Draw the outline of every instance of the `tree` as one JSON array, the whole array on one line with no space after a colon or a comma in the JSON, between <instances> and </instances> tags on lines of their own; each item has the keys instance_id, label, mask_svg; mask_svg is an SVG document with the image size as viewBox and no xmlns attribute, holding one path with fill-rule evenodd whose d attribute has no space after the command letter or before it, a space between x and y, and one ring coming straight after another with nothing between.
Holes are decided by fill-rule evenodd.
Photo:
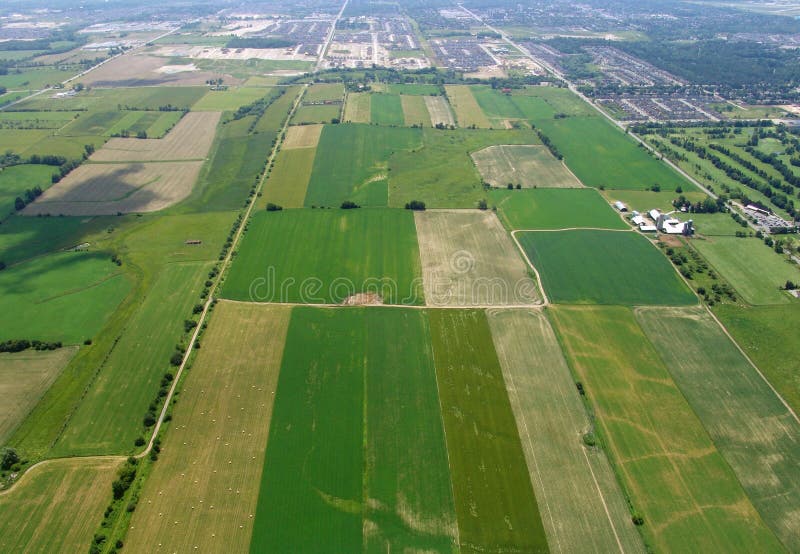
<instances>
[{"instance_id":1,"label":"tree","mask_svg":"<svg viewBox=\"0 0 800 554\"><path fill-rule=\"evenodd\" d=\"M3 448L0 452L0 469L5 470L10 469L13 465L17 464L20 460L19 456L15 449L8 447L10 448Z\"/></svg>"},{"instance_id":2,"label":"tree","mask_svg":"<svg viewBox=\"0 0 800 554\"><path fill-rule=\"evenodd\" d=\"M356 203L352 201L347 200L341 203L341 209L356 209L361 207Z\"/></svg>"},{"instance_id":3,"label":"tree","mask_svg":"<svg viewBox=\"0 0 800 554\"><path fill-rule=\"evenodd\" d=\"M22 210L25 206L26 205L24 200L20 197L16 197L15 202L15 210L18 211Z\"/></svg>"},{"instance_id":4,"label":"tree","mask_svg":"<svg viewBox=\"0 0 800 554\"><path fill-rule=\"evenodd\" d=\"M479 201L477 205L478 209L483 210L487 210L488 208L488 204L486 200L484 199L483 199Z\"/></svg>"},{"instance_id":5,"label":"tree","mask_svg":"<svg viewBox=\"0 0 800 554\"><path fill-rule=\"evenodd\" d=\"M425 211L426 205L423 201L413 200L405 204L405 209L409 210L418 211Z\"/></svg>"},{"instance_id":6,"label":"tree","mask_svg":"<svg viewBox=\"0 0 800 554\"><path fill-rule=\"evenodd\" d=\"M280 211L283 209L282 206L276 204L269 202L266 207L266 211L270 211L271 212L276 211Z\"/></svg>"}]
</instances>

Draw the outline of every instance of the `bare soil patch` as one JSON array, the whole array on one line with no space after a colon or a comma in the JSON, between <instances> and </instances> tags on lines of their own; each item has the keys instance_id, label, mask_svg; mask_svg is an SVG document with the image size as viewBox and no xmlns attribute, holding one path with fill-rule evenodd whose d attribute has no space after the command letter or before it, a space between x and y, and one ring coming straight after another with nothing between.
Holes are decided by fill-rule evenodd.
<instances>
[{"instance_id":1,"label":"bare soil patch","mask_svg":"<svg viewBox=\"0 0 800 554\"><path fill-rule=\"evenodd\" d=\"M163 71L163 67L176 67L167 64L164 58L143 54L129 54L115 58L105 63L81 78L80 82L86 85L97 87L104 86L108 87L169 85L173 86L204 85L208 80L223 77L226 84L236 85L241 84L241 80L227 74L223 75L208 71Z\"/></svg>"}]
</instances>

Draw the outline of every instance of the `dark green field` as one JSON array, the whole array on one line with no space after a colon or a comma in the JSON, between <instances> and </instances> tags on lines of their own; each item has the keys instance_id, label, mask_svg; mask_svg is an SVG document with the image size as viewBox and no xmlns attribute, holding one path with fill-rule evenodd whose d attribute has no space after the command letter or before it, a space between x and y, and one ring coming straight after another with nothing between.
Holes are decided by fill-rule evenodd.
<instances>
[{"instance_id":1,"label":"dark green field","mask_svg":"<svg viewBox=\"0 0 800 554\"><path fill-rule=\"evenodd\" d=\"M518 190L498 189L492 191L490 197L491 203L497 207L500 218L508 229L564 229L577 227L615 229L625 229L629 227L608 204L595 189L526 189Z\"/></svg>"},{"instance_id":2,"label":"dark green field","mask_svg":"<svg viewBox=\"0 0 800 554\"><path fill-rule=\"evenodd\" d=\"M371 122L380 125L386 125L403 126L405 122L400 96L396 94L378 93L371 96Z\"/></svg>"},{"instance_id":3,"label":"dark green field","mask_svg":"<svg viewBox=\"0 0 800 554\"><path fill-rule=\"evenodd\" d=\"M530 259L541 275L543 287L550 300L556 303L644 305L684 305L697 303L695 297L680 279L666 258L646 239L635 232L578 230L566 231L518 233L517 238Z\"/></svg>"}]
</instances>

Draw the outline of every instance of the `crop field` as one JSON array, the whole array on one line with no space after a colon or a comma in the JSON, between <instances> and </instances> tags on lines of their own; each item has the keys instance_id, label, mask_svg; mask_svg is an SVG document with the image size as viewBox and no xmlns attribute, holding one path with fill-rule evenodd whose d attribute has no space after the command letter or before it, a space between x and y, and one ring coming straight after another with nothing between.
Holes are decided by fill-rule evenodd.
<instances>
[{"instance_id":1,"label":"crop field","mask_svg":"<svg viewBox=\"0 0 800 554\"><path fill-rule=\"evenodd\" d=\"M515 145L496 145L472 153L472 157L483 179L495 187L506 187L509 183L527 188L579 188L583 186L561 161L557 160L545 146Z\"/></svg>"},{"instance_id":2,"label":"crop field","mask_svg":"<svg viewBox=\"0 0 800 554\"><path fill-rule=\"evenodd\" d=\"M371 123L371 102L372 94L367 92L361 92L359 93L348 93L344 111L344 116L343 120L346 122L359 123Z\"/></svg>"},{"instance_id":3,"label":"crop field","mask_svg":"<svg viewBox=\"0 0 800 554\"><path fill-rule=\"evenodd\" d=\"M544 290L549 299L555 303L646 305L684 305L696 303L696 298L677 274L662 253L640 234L633 232L599 231L594 230L573 230L549 232L523 232L516 235L527 256L540 273Z\"/></svg>"},{"instance_id":4,"label":"crop field","mask_svg":"<svg viewBox=\"0 0 800 554\"><path fill-rule=\"evenodd\" d=\"M394 94L420 96L434 96L442 94L442 89L440 85L408 83L410 84L388 84L388 92Z\"/></svg>"},{"instance_id":5,"label":"crop field","mask_svg":"<svg viewBox=\"0 0 800 554\"><path fill-rule=\"evenodd\" d=\"M261 477L278 377L290 315L290 308L277 306L247 305L222 302L215 307L215 315L203 340L203 346L181 391L180 401L174 410L168 438L171 447L164 449L141 495L126 542L126 548L139 552L157 550L157 543L165 551L185 551L200 543L207 549L246 552L249 546L259 489L255 485Z\"/></svg>"},{"instance_id":6,"label":"crop field","mask_svg":"<svg viewBox=\"0 0 800 554\"><path fill-rule=\"evenodd\" d=\"M430 118L430 125L434 126L441 124L449 127L455 125L455 121L446 96L440 95L442 96L426 96L424 99Z\"/></svg>"},{"instance_id":7,"label":"crop field","mask_svg":"<svg viewBox=\"0 0 800 554\"><path fill-rule=\"evenodd\" d=\"M179 109L189 109L208 91L207 87L172 87L91 88L72 97L55 99L42 95L29 99L14 108L29 110L87 110L112 112L122 105L128 109L151 110L157 110L159 106L171 105Z\"/></svg>"},{"instance_id":8,"label":"crop field","mask_svg":"<svg viewBox=\"0 0 800 554\"><path fill-rule=\"evenodd\" d=\"M405 125L410 126L430 126L430 116L426 105L424 96L407 95L400 96Z\"/></svg>"},{"instance_id":9,"label":"crop field","mask_svg":"<svg viewBox=\"0 0 800 554\"><path fill-rule=\"evenodd\" d=\"M151 135L148 131L153 124L163 115L174 115L173 123L177 122L182 116L182 112L133 111L129 111L111 127L105 133L106 136L119 136L124 133L134 136L141 132L146 132L149 138L162 138L156 135Z\"/></svg>"},{"instance_id":10,"label":"crop field","mask_svg":"<svg viewBox=\"0 0 800 554\"><path fill-rule=\"evenodd\" d=\"M452 550L456 535L454 510L438 399L425 311L368 309L326 310L310 308L293 308L277 390L250 552L283 551L333 552L425 550L441 551ZM403 344L391 339L403 335ZM410 413L404 406L415 407Z\"/></svg>"},{"instance_id":11,"label":"crop field","mask_svg":"<svg viewBox=\"0 0 800 554\"><path fill-rule=\"evenodd\" d=\"M313 124L332 123L334 119L339 119L341 110L341 104L327 104L323 105L301 105L295 113L292 119L292 124L297 125Z\"/></svg>"},{"instance_id":12,"label":"crop field","mask_svg":"<svg viewBox=\"0 0 800 554\"><path fill-rule=\"evenodd\" d=\"M77 344L90 337L101 328L130 289L130 282L106 255L84 252L66 252L47 255L0 271L0 313L15 314L13 318L0 318L0 340L19 339L34 339L48 341L61 341L67 344Z\"/></svg>"},{"instance_id":13,"label":"crop field","mask_svg":"<svg viewBox=\"0 0 800 554\"><path fill-rule=\"evenodd\" d=\"M421 142L421 131L417 129L401 128L389 128L363 125L346 124L326 126L322 131L304 206L338 206L345 200L351 200L366 206L387 206L387 186L389 159L393 154L414 148Z\"/></svg>"},{"instance_id":14,"label":"crop field","mask_svg":"<svg viewBox=\"0 0 800 554\"><path fill-rule=\"evenodd\" d=\"M509 230L561 229L574 228L628 229L627 225L594 189L583 188L581 189L561 189L493 190L490 194L490 200L497 208L499 217Z\"/></svg>"},{"instance_id":15,"label":"crop field","mask_svg":"<svg viewBox=\"0 0 800 554\"><path fill-rule=\"evenodd\" d=\"M323 129L323 125L308 125L304 126L295 126L289 127L282 145L282 150L301 148L315 148L318 144Z\"/></svg>"},{"instance_id":16,"label":"crop field","mask_svg":"<svg viewBox=\"0 0 800 554\"><path fill-rule=\"evenodd\" d=\"M235 111L241 107L260 99L269 94L271 94L273 89L261 87L235 87L222 91L210 90L191 108L196 111Z\"/></svg>"},{"instance_id":17,"label":"crop field","mask_svg":"<svg viewBox=\"0 0 800 554\"><path fill-rule=\"evenodd\" d=\"M605 308L560 307L550 310L565 353L592 406L602 441L615 463L618 474L637 514L645 520L641 529L648 545L655 550L669 552L699 551L726 552L780 551L782 547L751 504L735 475L719 452L689 404L673 381L665 365L637 323L631 309L619 307Z\"/></svg>"},{"instance_id":18,"label":"crop field","mask_svg":"<svg viewBox=\"0 0 800 554\"><path fill-rule=\"evenodd\" d=\"M258 207L263 209L268 202L287 208L303 208L317 150L313 148L298 148L288 149L284 147L276 158L274 167L264 186L263 195L258 203ZM290 129L298 128L302 129L310 126L303 126L299 127L291 127Z\"/></svg>"},{"instance_id":19,"label":"crop field","mask_svg":"<svg viewBox=\"0 0 800 554\"><path fill-rule=\"evenodd\" d=\"M794 302L791 296L779 289L788 279L797 282L800 277L800 272L795 265L788 262L756 238L714 237L706 240L696 240L691 243L709 263L716 270L733 286L743 299L752 304L777 304Z\"/></svg>"},{"instance_id":20,"label":"crop field","mask_svg":"<svg viewBox=\"0 0 800 554\"><path fill-rule=\"evenodd\" d=\"M516 420L532 483L538 501L551 552L644 552L644 545L631 520L628 507L607 459L601 449L585 446L581 438L592 428L555 335L543 311L506 310L492 309L487 315L509 398Z\"/></svg>"},{"instance_id":21,"label":"crop field","mask_svg":"<svg viewBox=\"0 0 800 554\"><path fill-rule=\"evenodd\" d=\"M74 70L63 70L53 67L35 67L33 68L26 68L19 73L9 71L7 74L0 76L0 86L5 87L11 90L39 90L49 85L56 85L61 83L75 74Z\"/></svg>"},{"instance_id":22,"label":"crop field","mask_svg":"<svg viewBox=\"0 0 800 554\"><path fill-rule=\"evenodd\" d=\"M787 335L785 329L797 329L800 324L800 312L795 305L780 305L753 307L748 307L720 304L714 307L714 312L739 345L756 364L760 370L796 413L800 413L800 376L797 371L797 364L796 360L800 359L800 342Z\"/></svg>"},{"instance_id":23,"label":"crop field","mask_svg":"<svg viewBox=\"0 0 800 554\"><path fill-rule=\"evenodd\" d=\"M470 87L472 93L481 109L491 121L493 126L502 127L505 121L524 119L525 115L517 106L510 94L506 95L496 91L489 87L480 85Z\"/></svg>"},{"instance_id":24,"label":"crop field","mask_svg":"<svg viewBox=\"0 0 800 554\"><path fill-rule=\"evenodd\" d=\"M0 173L0 219L15 211L15 197L24 196L25 191L36 186L45 189L50 186L53 167L44 165L35 165L25 164L4 168Z\"/></svg>"},{"instance_id":25,"label":"crop field","mask_svg":"<svg viewBox=\"0 0 800 554\"><path fill-rule=\"evenodd\" d=\"M701 420L722 455L730 465L754 505L788 551L796 551L800 546L800 485L795 474L800 464L800 424L730 340L716 321L704 309L644 308L636 311L637 319L663 360L681 391Z\"/></svg>"},{"instance_id":26,"label":"crop field","mask_svg":"<svg viewBox=\"0 0 800 554\"><path fill-rule=\"evenodd\" d=\"M197 112L186 114L176 126L163 139L113 138L91 156L91 161L98 162L170 161L185 160L198 160L206 157L214 139L215 131L221 115L219 112Z\"/></svg>"},{"instance_id":27,"label":"crop field","mask_svg":"<svg viewBox=\"0 0 800 554\"><path fill-rule=\"evenodd\" d=\"M429 306L511 305L540 303L541 298L536 281L531 276L522 258L494 213L487 211L455 211L416 211L415 216L426 301Z\"/></svg>"},{"instance_id":28,"label":"crop field","mask_svg":"<svg viewBox=\"0 0 800 554\"><path fill-rule=\"evenodd\" d=\"M78 459L50 462L33 470L8 493L0 494L0 550L7 552L85 552L103 516L103 510L110 498L111 484L115 477L120 461L116 459L106 460L82 460ZM75 508L80 506L78 515Z\"/></svg>"},{"instance_id":29,"label":"crop field","mask_svg":"<svg viewBox=\"0 0 800 554\"><path fill-rule=\"evenodd\" d=\"M371 122L380 125L388 125L403 126L405 122L403 107L401 102L401 98L399 95L384 93L372 94L371 105Z\"/></svg>"},{"instance_id":30,"label":"crop field","mask_svg":"<svg viewBox=\"0 0 800 554\"><path fill-rule=\"evenodd\" d=\"M465 85L446 85L447 98L455 113L455 119L459 127L465 128L469 127L488 128L492 127L491 123L482 110L469 87Z\"/></svg>"},{"instance_id":31,"label":"crop field","mask_svg":"<svg viewBox=\"0 0 800 554\"><path fill-rule=\"evenodd\" d=\"M313 303L341 303L354 294L376 292L386 304L423 304L419 254L413 216L410 211L381 209L338 210L293 210L278 212L261 211L254 215L223 290L223 297L244 301ZM290 248L291 244L302 237L305 248Z\"/></svg>"},{"instance_id":32,"label":"crop field","mask_svg":"<svg viewBox=\"0 0 800 554\"><path fill-rule=\"evenodd\" d=\"M175 204L189 196L201 170L203 161L182 161L176 162L113 164L85 164L78 167L23 210L24 215L32 216L45 214L82 216L89 215L113 215L119 213L137 213L157 211Z\"/></svg>"},{"instance_id":33,"label":"crop field","mask_svg":"<svg viewBox=\"0 0 800 554\"><path fill-rule=\"evenodd\" d=\"M528 474L523 450L485 314L481 311L465 310L433 310L430 314L433 354L448 451L461 552L513 551L524 552L548 552L548 545L537 502Z\"/></svg>"},{"instance_id":34,"label":"crop field","mask_svg":"<svg viewBox=\"0 0 800 554\"><path fill-rule=\"evenodd\" d=\"M4 399L0 409L0 444L4 444L18 424L23 420L64 368L77 351L77 347L64 347L53 351L26 351L12 354L8 353L0 354L0 396Z\"/></svg>"},{"instance_id":35,"label":"crop field","mask_svg":"<svg viewBox=\"0 0 800 554\"><path fill-rule=\"evenodd\" d=\"M198 302L204 274L211 265L198 263L172 263L165 266L147 297L131 319L124 334L102 366L92 387L83 398L55 446L54 453L61 455L89 455L107 452L126 453L134 449L134 440L142 433L142 418L158 390L158 383L165 372L171 369L169 360L183 329L183 322L190 313L193 305Z\"/></svg>"},{"instance_id":36,"label":"crop field","mask_svg":"<svg viewBox=\"0 0 800 554\"><path fill-rule=\"evenodd\" d=\"M649 155L624 133L600 117L583 117L548 120L543 120L537 125L542 131L555 145L564 156L564 161L581 182L588 186L596 187L603 186L610 189L644 190L658 183L663 189L674 189L678 186L691 190L691 185L673 170Z\"/></svg>"},{"instance_id":37,"label":"crop field","mask_svg":"<svg viewBox=\"0 0 800 554\"><path fill-rule=\"evenodd\" d=\"M462 130L444 131L428 128L421 130L423 147L397 152L390 158L389 205L393 207L402 207L411 200L425 201L427 208L475 208L481 199L486 199L487 195L470 153L496 143L511 144L535 144L539 142L534 132L523 130L496 131L482 130Z\"/></svg>"},{"instance_id":38,"label":"crop field","mask_svg":"<svg viewBox=\"0 0 800 554\"><path fill-rule=\"evenodd\" d=\"M303 100L306 102L317 102L333 100L341 100L344 96L345 90L342 83L318 83L310 86L306 92Z\"/></svg>"},{"instance_id":39,"label":"crop field","mask_svg":"<svg viewBox=\"0 0 800 554\"><path fill-rule=\"evenodd\" d=\"M204 70L197 64L188 63L188 59L181 59L177 61L186 63L170 63L170 59L141 53L137 53L113 59L80 78L78 81L91 88L106 87L137 87L156 86L160 87L187 86L204 86L206 81L219 78L221 72ZM236 85L242 81L229 74L223 74L226 84Z\"/></svg>"}]
</instances>

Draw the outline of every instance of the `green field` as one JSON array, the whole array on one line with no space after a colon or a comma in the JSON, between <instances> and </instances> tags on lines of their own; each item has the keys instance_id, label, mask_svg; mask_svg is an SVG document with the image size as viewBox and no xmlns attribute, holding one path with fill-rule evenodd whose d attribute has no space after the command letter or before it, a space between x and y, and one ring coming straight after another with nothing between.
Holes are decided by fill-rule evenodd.
<instances>
[{"instance_id":1,"label":"green field","mask_svg":"<svg viewBox=\"0 0 800 554\"><path fill-rule=\"evenodd\" d=\"M79 344L99 331L129 291L131 284L118 267L110 261L110 256L86 252L64 252L41 257L0 272L0 312L15 315L0 320L0 340L17 339L35 339L49 341L61 341L67 344Z\"/></svg>"},{"instance_id":2,"label":"green field","mask_svg":"<svg viewBox=\"0 0 800 554\"><path fill-rule=\"evenodd\" d=\"M0 220L8 215L15 212L15 198L23 197L26 190L39 186L42 190L46 190L51 184L51 176L58 169L51 166L26 164L7 167L0 171Z\"/></svg>"},{"instance_id":3,"label":"green field","mask_svg":"<svg viewBox=\"0 0 800 554\"><path fill-rule=\"evenodd\" d=\"M691 243L709 263L716 270L732 285L745 301L752 304L774 304L795 302L786 292L779 290L787 280L798 281L800 276L797 266L786 261L784 257L777 254L756 238L714 237L707 240L696 240Z\"/></svg>"},{"instance_id":4,"label":"green field","mask_svg":"<svg viewBox=\"0 0 800 554\"><path fill-rule=\"evenodd\" d=\"M272 94L273 89L260 87L233 87L223 91L218 91L210 90L193 106L193 110L198 111L235 111L242 106L250 104L268 95Z\"/></svg>"},{"instance_id":5,"label":"green field","mask_svg":"<svg viewBox=\"0 0 800 554\"><path fill-rule=\"evenodd\" d=\"M266 202L271 202L285 208L299 208L303 207L317 151L317 148L298 148L294 149L282 149L275 161L275 165L264 187L262 198L257 205L261 208L266 207Z\"/></svg>"},{"instance_id":6,"label":"green field","mask_svg":"<svg viewBox=\"0 0 800 554\"><path fill-rule=\"evenodd\" d=\"M64 70L52 67L37 67L33 68L26 68L19 73L9 72L5 75L0 76L0 86L5 87L11 90L39 90L49 86L56 85L77 74L80 70Z\"/></svg>"},{"instance_id":7,"label":"green field","mask_svg":"<svg viewBox=\"0 0 800 554\"><path fill-rule=\"evenodd\" d=\"M621 201L631 210L635 210L643 213L648 212L653 209L657 209L663 212L669 212L675 209L672 202L682 195L687 198L690 202L699 202L706 198L706 195L693 187L691 189L685 186L680 194L672 190L664 190L657 192L649 190L644 191L640 190L613 190L607 189L601 193L608 199L609 205L615 201ZM707 215L705 214L691 214L689 217L696 215Z\"/></svg>"},{"instance_id":8,"label":"green field","mask_svg":"<svg viewBox=\"0 0 800 554\"><path fill-rule=\"evenodd\" d=\"M400 97L403 111L405 125L412 126L426 127L431 125L430 115L426 103L426 99L424 96L404 95Z\"/></svg>"},{"instance_id":9,"label":"green field","mask_svg":"<svg viewBox=\"0 0 800 554\"><path fill-rule=\"evenodd\" d=\"M276 396L250 552L334 552L426 550L445 551L453 549L455 527L444 437L436 394L425 312L366 309L330 310L295 308L292 314ZM402 409L404 401L415 407L412 413ZM403 344L390 342L396 336L404 336Z\"/></svg>"},{"instance_id":10,"label":"green field","mask_svg":"<svg viewBox=\"0 0 800 554\"><path fill-rule=\"evenodd\" d=\"M78 349L74 347L66 347L51 351L36 351L30 350L17 353L0 353L0 396L4 399L0 409L0 444L4 444L12 432L27 415L75 354Z\"/></svg>"},{"instance_id":11,"label":"green field","mask_svg":"<svg viewBox=\"0 0 800 554\"><path fill-rule=\"evenodd\" d=\"M345 90L342 83L318 83L312 85L307 89L303 100L306 102L316 102L330 100L340 100L343 98Z\"/></svg>"},{"instance_id":12,"label":"green field","mask_svg":"<svg viewBox=\"0 0 800 554\"><path fill-rule=\"evenodd\" d=\"M423 302L419 255L413 214L409 211L382 209L336 210L304 210L262 211L254 214L233 266L224 285L223 294L226 298L245 301L320 303L341 303L351 295L372 292L378 293L386 304L419 304ZM299 240L304 244L302 248L291 247Z\"/></svg>"},{"instance_id":13,"label":"green field","mask_svg":"<svg viewBox=\"0 0 800 554\"><path fill-rule=\"evenodd\" d=\"M367 92L361 92L359 93L348 93L345 106L343 119L345 122L362 123L371 123L371 102L372 94Z\"/></svg>"},{"instance_id":14,"label":"green field","mask_svg":"<svg viewBox=\"0 0 800 554\"><path fill-rule=\"evenodd\" d=\"M430 314L433 351L442 413L448 449L461 552L548 552L548 544L529 476L516 424L484 312L468 310L433 310Z\"/></svg>"},{"instance_id":15,"label":"green field","mask_svg":"<svg viewBox=\"0 0 800 554\"><path fill-rule=\"evenodd\" d=\"M559 159L553 156L549 150L543 145L494 145L472 153L472 157L484 181L495 187L506 188L509 184L525 188L582 188L583 186Z\"/></svg>"},{"instance_id":16,"label":"green field","mask_svg":"<svg viewBox=\"0 0 800 554\"><path fill-rule=\"evenodd\" d=\"M500 189L491 191L490 198L491 204L497 206L499 217L509 230L520 229L546 229L587 228L628 229L627 225L594 189L532 189L514 190Z\"/></svg>"},{"instance_id":17,"label":"green field","mask_svg":"<svg viewBox=\"0 0 800 554\"><path fill-rule=\"evenodd\" d=\"M795 476L800 463L800 424L726 335L717 322L703 309L648 308L636 310L637 319L647 335L658 351L676 383L706 428L720 452L733 469L746 492L766 523L781 540L788 551L797 551L800 546L800 536L797 532L800 509L800 483Z\"/></svg>"},{"instance_id":18,"label":"green field","mask_svg":"<svg viewBox=\"0 0 800 554\"><path fill-rule=\"evenodd\" d=\"M291 120L292 124L298 125L320 123L333 123L333 120L340 118L342 108L341 104L330 104L326 105L301 105L297 110Z\"/></svg>"},{"instance_id":19,"label":"green field","mask_svg":"<svg viewBox=\"0 0 800 554\"><path fill-rule=\"evenodd\" d=\"M388 92L392 94L423 96L436 95L441 95L443 92L441 86L428 84L410 84L388 84Z\"/></svg>"},{"instance_id":20,"label":"green field","mask_svg":"<svg viewBox=\"0 0 800 554\"><path fill-rule=\"evenodd\" d=\"M615 464L618 475L632 503L633 510L643 518L642 532L649 547L655 551L672 552L777 552L783 549L752 506L736 476L715 447L707 432L672 379L665 365L637 323L630 309L619 307L593 308L559 307L550 310L566 356L578 380L582 383L596 418L597 429Z\"/></svg>"},{"instance_id":21,"label":"green field","mask_svg":"<svg viewBox=\"0 0 800 554\"><path fill-rule=\"evenodd\" d=\"M604 452L584 445L581 437L592 428L557 339L543 311L503 310L489 310L488 319L512 408L514 412L533 487L542 509L542 519L549 543L553 551L570 552L593 551L598 553L615 551L644 552L644 545L630 518L628 507ZM586 537L591 537L591 545L587 544Z\"/></svg>"},{"instance_id":22,"label":"green field","mask_svg":"<svg viewBox=\"0 0 800 554\"><path fill-rule=\"evenodd\" d=\"M389 160L392 155L416 147L421 140L421 131L417 129L380 127L354 124L325 126L318 145L314 166L305 200L305 206L318 206L337 207L345 200L352 200L364 206L387 206L387 185Z\"/></svg>"},{"instance_id":23,"label":"green field","mask_svg":"<svg viewBox=\"0 0 800 554\"><path fill-rule=\"evenodd\" d=\"M453 109L458 126L464 128L489 128L493 125L482 111L469 86L465 85L445 85L448 99Z\"/></svg>"},{"instance_id":24,"label":"green field","mask_svg":"<svg viewBox=\"0 0 800 554\"><path fill-rule=\"evenodd\" d=\"M379 125L396 126L402 126L406 123L400 96L395 94L379 93L372 95L371 102L371 122Z\"/></svg>"},{"instance_id":25,"label":"green field","mask_svg":"<svg viewBox=\"0 0 800 554\"><path fill-rule=\"evenodd\" d=\"M189 109L209 90L204 86L193 87L165 86L159 87L100 88L85 90L75 96L66 98L51 98L45 94L29 99L15 107L15 109L56 110L74 110L111 111L121 107L129 109L152 110L157 110L159 106L169 105L181 109Z\"/></svg>"},{"instance_id":26,"label":"green field","mask_svg":"<svg viewBox=\"0 0 800 554\"><path fill-rule=\"evenodd\" d=\"M544 290L551 301L558 303L579 303L642 305L683 305L696 303L696 299L660 251L638 233L588 230L547 232L522 232L516 236L530 260L540 273Z\"/></svg>"}]
</instances>

